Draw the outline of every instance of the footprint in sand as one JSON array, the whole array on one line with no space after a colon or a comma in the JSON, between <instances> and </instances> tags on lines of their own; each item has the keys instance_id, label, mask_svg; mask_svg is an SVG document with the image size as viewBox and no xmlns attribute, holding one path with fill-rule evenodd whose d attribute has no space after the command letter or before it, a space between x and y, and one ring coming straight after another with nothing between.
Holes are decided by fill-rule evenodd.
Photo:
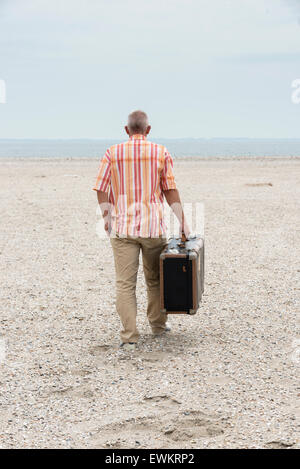
<instances>
[{"instance_id":1,"label":"footprint in sand","mask_svg":"<svg viewBox=\"0 0 300 469\"><path fill-rule=\"evenodd\" d=\"M156 404L161 405L159 404L163 405L164 408L169 407L175 407L181 404L182 403L174 398L172 398L167 395L154 395L152 396L146 396L144 397L144 401L148 401L147 402Z\"/></svg>"},{"instance_id":2,"label":"footprint in sand","mask_svg":"<svg viewBox=\"0 0 300 469\"><path fill-rule=\"evenodd\" d=\"M166 352L150 352L146 353L143 353L138 356L144 361L142 362L147 362L151 363L160 362L166 359L167 359L168 355Z\"/></svg>"},{"instance_id":3,"label":"footprint in sand","mask_svg":"<svg viewBox=\"0 0 300 469\"><path fill-rule=\"evenodd\" d=\"M265 447L271 449L287 449L293 447L294 443L290 442L280 441L273 441L266 444Z\"/></svg>"},{"instance_id":4,"label":"footprint in sand","mask_svg":"<svg viewBox=\"0 0 300 469\"><path fill-rule=\"evenodd\" d=\"M180 444L185 444L192 439L207 438L211 438L223 434L229 424L226 419L196 411L192 411L178 416L177 414L169 410L165 413L161 412L159 416L138 417L120 421L112 424L108 424L98 428L93 437L93 447L100 448L118 445L119 448L132 448L136 446L136 442L146 448L159 444L163 445L170 444L170 440ZM153 396L152 398L164 401L170 398L163 396ZM122 435L121 441L116 442L116 435Z\"/></svg>"},{"instance_id":5,"label":"footprint in sand","mask_svg":"<svg viewBox=\"0 0 300 469\"><path fill-rule=\"evenodd\" d=\"M91 398L95 395L94 394L88 387L84 386L80 386L75 388L73 387L68 387L60 389L50 391L49 396L53 395L58 397L59 398L71 397L72 399Z\"/></svg>"},{"instance_id":6,"label":"footprint in sand","mask_svg":"<svg viewBox=\"0 0 300 469\"><path fill-rule=\"evenodd\" d=\"M214 437L223 434L226 427L225 420L220 419L209 416L204 413L200 412L195 412L186 416L184 415L179 417L173 421L173 426L170 427L175 429L171 433L169 428L167 435L173 440L177 442L190 440L192 438L194 439L206 437Z\"/></svg>"},{"instance_id":7,"label":"footprint in sand","mask_svg":"<svg viewBox=\"0 0 300 469\"><path fill-rule=\"evenodd\" d=\"M103 354L105 352L109 350L111 348L107 345L99 345L97 346L92 347L89 349L89 353L94 356L98 356Z\"/></svg>"}]
</instances>

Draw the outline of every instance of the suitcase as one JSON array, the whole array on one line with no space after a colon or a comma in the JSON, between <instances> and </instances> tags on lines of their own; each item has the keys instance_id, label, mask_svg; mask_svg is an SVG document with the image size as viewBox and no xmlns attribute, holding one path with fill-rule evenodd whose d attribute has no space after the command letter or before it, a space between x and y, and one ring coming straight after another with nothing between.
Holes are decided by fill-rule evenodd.
<instances>
[{"instance_id":1,"label":"suitcase","mask_svg":"<svg viewBox=\"0 0 300 469\"><path fill-rule=\"evenodd\" d=\"M199 236L189 237L187 240L183 234L182 238L171 238L160 256L160 299L161 311L170 314L194 314L196 313L204 291L204 239Z\"/></svg>"}]
</instances>

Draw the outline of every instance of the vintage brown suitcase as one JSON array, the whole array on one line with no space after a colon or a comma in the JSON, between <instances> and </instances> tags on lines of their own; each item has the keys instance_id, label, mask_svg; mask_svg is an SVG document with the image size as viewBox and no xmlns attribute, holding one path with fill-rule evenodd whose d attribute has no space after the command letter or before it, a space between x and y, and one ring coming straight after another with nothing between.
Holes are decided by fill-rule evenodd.
<instances>
[{"instance_id":1,"label":"vintage brown suitcase","mask_svg":"<svg viewBox=\"0 0 300 469\"><path fill-rule=\"evenodd\" d=\"M187 240L183 234L183 238L171 238L160 256L160 291L161 311L171 314L179 313L184 314L195 314L199 306L204 290L204 239L199 236L189 237Z\"/></svg>"}]
</instances>

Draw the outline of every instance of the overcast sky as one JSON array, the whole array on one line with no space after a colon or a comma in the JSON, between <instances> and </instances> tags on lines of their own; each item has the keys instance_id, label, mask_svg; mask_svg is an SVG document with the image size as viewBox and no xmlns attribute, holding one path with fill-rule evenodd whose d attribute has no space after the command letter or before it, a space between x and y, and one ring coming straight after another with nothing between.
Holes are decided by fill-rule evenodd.
<instances>
[{"instance_id":1,"label":"overcast sky","mask_svg":"<svg viewBox=\"0 0 300 469\"><path fill-rule=\"evenodd\" d=\"M123 138L122 127L130 110L140 108L148 112L153 129L152 136L160 137L300 137L300 106L291 102L291 82L300 76L300 0L0 0L0 80L6 80L7 102L0 105L0 138Z\"/></svg>"}]
</instances>

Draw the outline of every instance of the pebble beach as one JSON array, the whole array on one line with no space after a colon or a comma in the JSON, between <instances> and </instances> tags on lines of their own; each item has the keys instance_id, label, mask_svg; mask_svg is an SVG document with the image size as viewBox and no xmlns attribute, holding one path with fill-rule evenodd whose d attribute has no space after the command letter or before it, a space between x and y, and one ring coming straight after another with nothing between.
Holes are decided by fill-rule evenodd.
<instances>
[{"instance_id":1,"label":"pebble beach","mask_svg":"<svg viewBox=\"0 0 300 469\"><path fill-rule=\"evenodd\" d=\"M110 241L97 236L96 194L92 190L99 163L97 159L1 159L0 185L1 189L0 277L1 293L0 328L0 448L300 448L299 424L300 410L299 396L300 338L299 325L300 259L300 158L257 158L233 158L179 159L174 161L174 169L179 191L184 202L203 202L205 209L206 275L204 300L195 316L169 315L172 331L159 338L153 338L146 317L146 294L141 265L137 284L138 325L141 336L136 352L124 352L119 349L119 319L115 310L114 268Z\"/></svg>"}]
</instances>

